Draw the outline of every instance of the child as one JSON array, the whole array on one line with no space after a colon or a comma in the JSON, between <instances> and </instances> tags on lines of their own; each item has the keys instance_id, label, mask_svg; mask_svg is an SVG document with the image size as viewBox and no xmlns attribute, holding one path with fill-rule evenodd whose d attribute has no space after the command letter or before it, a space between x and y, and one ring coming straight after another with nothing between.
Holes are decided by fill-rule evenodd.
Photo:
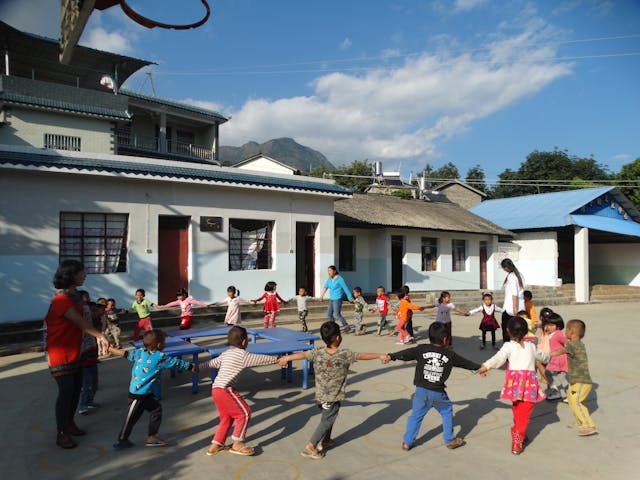
<instances>
[{"instance_id":1,"label":"child","mask_svg":"<svg viewBox=\"0 0 640 480\"><path fill-rule=\"evenodd\" d=\"M450 301L451 297L450 292L446 291L442 291L438 299L438 303L429 308L437 308L436 322L443 323L447 328L447 336L448 346L452 346L452 334L451 317L450 312L454 311L462 315L466 315L468 313L459 309Z\"/></svg>"},{"instance_id":2,"label":"child","mask_svg":"<svg viewBox=\"0 0 640 480\"><path fill-rule=\"evenodd\" d=\"M366 334L366 326L363 322L364 310L369 308L367 303L362 296L362 291L360 287L355 287L353 290L354 318L355 328L355 335L361 335Z\"/></svg>"},{"instance_id":3,"label":"child","mask_svg":"<svg viewBox=\"0 0 640 480\"><path fill-rule=\"evenodd\" d=\"M135 293L136 300L133 303L129 312L137 312L139 319L134 330L134 341L139 341L141 330L149 331L153 329L151 321L150 308L153 307L157 307L157 305L145 299L145 289L138 289Z\"/></svg>"},{"instance_id":4,"label":"child","mask_svg":"<svg viewBox=\"0 0 640 480\"><path fill-rule=\"evenodd\" d=\"M302 457L314 459L321 459L324 455L325 449L333 444L331 437L332 429L346 392L346 379L350 365L357 360L370 360L379 359L383 361L388 357L384 354L372 353L357 353L347 349L339 349L342 339L339 326L333 321L327 321L320 327L320 335L327 346L303 352L299 352L281 357L278 362L283 369L289 361L306 359L311 362L315 362L315 368L316 388L315 397L318 407L322 410L320 423L301 452Z\"/></svg>"},{"instance_id":5,"label":"child","mask_svg":"<svg viewBox=\"0 0 640 480\"><path fill-rule=\"evenodd\" d=\"M413 323L412 318L413 320L413 311L409 310L408 312L408 316L405 328L412 342L414 337ZM403 285L401 290L404 292L406 300L411 303L410 294L410 289L407 285Z\"/></svg>"},{"instance_id":6,"label":"child","mask_svg":"<svg viewBox=\"0 0 640 480\"><path fill-rule=\"evenodd\" d=\"M566 354L558 355L552 357L546 367L545 373L548 383L548 391L547 400L561 400L566 403L568 402L567 396L568 382L567 376L568 368L568 359ZM567 344L568 340L563 333L564 323L562 317L555 313L551 313L543 320L548 339L548 347L550 352L556 351L561 349Z\"/></svg>"},{"instance_id":7,"label":"child","mask_svg":"<svg viewBox=\"0 0 640 480\"><path fill-rule=\"evenodd\" d=\"M95 395L98 389L98 358L100 353L96 339L88 334L84 332L80 360L82 364L82 384L78 408L78 413L84 416L101 405L94 402ZM101 320L106 306L95 303L89 303L91 323L95 329L100 331L101 327Z\"/></svg>"},{"instance_id":8,"label":"child","mask_svg":"<svg viewBox=\"0 0 640 480\"><path fill-rule=\"evenodd\" d=\"M146 446L151 447L165 447L168 443L157 436L162 418L162 406L152 392L153 386L159 380L161 369L172 369L196 372L198 367L193 364L174 357L167 357L162 352L165 346L165 333L161 330L155 329L144 332L143 339L144 347L128 351L110 347L109 351L114 354L126 358L133 363L132 374L129 390L129 401L125 421L118 437L118 442L113 445L113 449L120 450L128 448L134 445L129 439L133 428L145 410L150 412L148 431Z\"/></svg>"},{"instance_id":9,"label":"child","mask_svg":"<svg viewBox=\"0 0 640 480\"><path fill-rule=\"evenodd\" d=\"M375 335L380 336L383 330L387 324L387 318L389 307L389 298L386 294L386 289L382 286L378 286L376 290L377 297L376 298L376 308L379 314L379 318L377 327L377 331Z\"/></svg>"},{"instance_id":10,"label":"child","mask_svg":"<svg viewBox=\"0 0 640 480\"><path fill-rule=\"evenodd\" d=\"M426 308L412 304L409 300L407 295L403 289L397 293L399 301L397 309L398 309L398 320L397 329L399 333L399 338L396 344L405 344L413 342L414 338L407 332L406 326L409 319L410 313L413 310L418 310L422 311Z\"/></svg>"},{"instance_id":11,"label":"child","mask_svg":"<svg viewBox=\"0 0 640 480\"><path fill-rule=\"evenodd\" d=\"M187 290L181 287L176 293L177 300L163 305L157 305L156 308L160 309L164 309L179 306L181 310L181 321L179 327L180 330L186 330L191 328L192 322L192 306L197 305L201 307L207 307L208 305L189 296Z\"/></svg>"},{"instance_id":12,"label":"child","mask_svg":"<svg viewBox=\"0 0 640 480\"><path fill-rule=\"evenodd\" d=\"M244 442L251 414L250 409L240 394L235 388L239 375L246 368L274 364L278 362L277 356L251 354L247 352L248 338L246 329L236 325L228 329L227 342L230 347L219 356L199 365L201 369L208 368L219 369L212 386L212 397L219 415L219 425L206 454L212 456L226 449L225 444L228 433L235 419L235 424L232 436L233 444L229 450L233 454L248 456L254 455L255 451L253 447L246 446Z\"/></svg>"},{"instance_id":13,"label":"child","mask_svg":"<svg viewBox=\"0 0 640 480\"><path fill-rule=\"evenodd\" d=\"M288 301L296 300L299 319L302 324L302 332L308 332L308 327L306 322L306 318L308 314L308 301L310 298L307 294L306 290L303 286L298 289L298 294Z\"/></svg>"},{"instance_id":14,"label":"child","mask_svg":"<svg viewBox=\"0 0 640 480\"><path fill-rule=\"evenodd\" d=\"M465 314L468 316L482 311L483 317L478 328L482 331L482 343L479 348L483 351L486 347L486 336L487 332L491 332L491 340L493 349L497 351L496 342L496 330L500 327L495 316L496 312L500 313L504 310L494 304L492 294L488 293L484 293L482 297L483 301L483 305L470 310Z\"/></svg>"},{"instance_id":15,"label":"child","mask_svg":"<svg viewBox=\"0 0 640 480\"><path fill-rule=\"evenodd\" d=\"M532 292L528 290L524 290L523 294L524 298L524 309L527 313L531 321L534 325L536 329L540 327L539 323L538 318L535 307L532 301Z\"/></svg>"},{"instance_id":16,"label":"child","mask_svg":"<svg viewBox=\"0 0 640 480\"><path fill-rule=\"evenodd\" d=\"M240 305L246 304L250 301L240 298L240 291L234 286L229 286L227 289L227 296L224 300L208 305L211 306L218 306L227 305L227 310L224 321L226 326L241 325L241 318Z\"/></svg>"},{"instance_id":17,"label":"child","mask_svg":"<svg viewBox=\"0 0 640 480\"><path fill-rule=\"evenodd\" d=\"M483 374L490 369L498 368L508 361L504 385L500 397L512 401L512 409L514 425L511 429L511 450L513 454L518 455L523 452L527 437L526 433L532 411L535 403L544 400L545 396L538 383L538 377L536 371L536 359L545 363L549 361L549 355L536 349L535 345L524 340L528 330L526 321L518 315L511 318L508 324L508 334L511 340L504 344L496 354L484 363L478 373Z\"/></svg>"},{"instance_id":18,"label":"child","mask_svg":"<svg viewBox=\"0 0 640 480\"><path fill-rule=\"evenodd\" d=\"M264 307L264 328L276 328L276 321L277 313L280 308L279 302L287 304L287 302L279 296L276 290L278 285L273 280L266 283L264 289L265 291L262 296L252 301L254 304L264 299L265 300Z\"/></svg>"},{"instance_id":19,"label":"child","mask_svg":"<svg viewBox=\"0 0 640 480\"><path fill-rule=\"evenodd\" d=\"M121 331L118 324L118 314L127 312L123 309L117 309L115 299L109 298L106 302L105 311L103 317L104 333L109 341L110 345L118 349L120 348L120 340L119 338Z\"/></svg>"},{"instance_id":20,"label":"child","mask_svg":"<svg viewBox=\"0 0 640 480\"><path fill-rule=\"evenodd\" d=\"M585 323L581 320L574 319L569 321L566 326L566 336L568 340L564 347L554 351L550 354L555 357L560 355L567 354L568 358L568 375L569 379L568 398L569 405L577 421L576 425L579 436L589 436L598 433L594 423L585 404L585 401L592 388L592 382L589 371L587 354L582 338L584 337L586 328Z\"/></svg>"},{"instance_id":21,"label":"child","mask_svg":"<svg viewBox=\"0 0 640 480\"><path fill-rule=\"evenodd\" d=\"M445 323L433 322L429 328L429 345L422 344L406 350L388 354L386 360L417 361L414 378L416 389L413 399L412 412L408 419L406 430L403 437L402 448L407 451L411 449L414 444L424 417L432 406L442 416L443 433L444 441L447 448L452 449L458 448L464 444L463 439L455 437L453 429L453 411L452 404L445 389L445 384L454 366L471 370L479 370L481 365L466 359L447 348L449 344L447 340L448 330Z\"/></svg>"},{"instance_id":22,"label":"child","mask_svg":"<svg viewBox=\"0 0 640 480\"><path fill-rule=\"evenodd\" d=\"M534 345L537 344L538 339L536 335L537 325L530 319L529 314L526 310L520 310L517 315L523 319L524 319L527 325L528 330L526 335L523 339L524 341L533 343Z\"/></svg>"}]
</instances>

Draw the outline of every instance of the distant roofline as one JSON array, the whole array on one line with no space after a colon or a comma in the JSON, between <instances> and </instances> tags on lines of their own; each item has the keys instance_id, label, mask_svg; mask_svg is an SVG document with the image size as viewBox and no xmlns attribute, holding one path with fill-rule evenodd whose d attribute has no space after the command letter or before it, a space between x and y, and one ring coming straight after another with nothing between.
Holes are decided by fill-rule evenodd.
<instances>
[{"instance_id":1,"label":"distant roofline","mask_svg":"<svg viewBox=\"0 0 640 480\"><path fill-rule=\"evenodd\" d=\"M129 97L160 104L204 115L218 120L220 124L227 122L228 118L216 111L203 108L187 103L150 95L149 95L123 88L118 91L118 93Z\"/></svg>"},{"instance_id":2,"label":"distant roofline","mask_svg":"<svg viewBox=\"0 0 640 480\"><path fill-rule=\"evenodd\" d=\"M259 153L249 157L231 166L235 168L242 166L255 160L259 158L264 158L274 163L290 170L293 172L300 172L300 170L296 168L275 159L267 155L261 154L263 153Z\"/></svg>"},{"instance_id":3,"label":"distant roofline","mask_svg":"<svg viewBox=\"0 0 640 480\"><path fill-rule=\"evenodd\" d=\"M438 191L448 186L453 184L457 184L462 186L470 190L484 198L486 198L487 194L473 187L468 184L457 179L451 179L436 186L431 190Z\"/></svg>"}]
</instances>

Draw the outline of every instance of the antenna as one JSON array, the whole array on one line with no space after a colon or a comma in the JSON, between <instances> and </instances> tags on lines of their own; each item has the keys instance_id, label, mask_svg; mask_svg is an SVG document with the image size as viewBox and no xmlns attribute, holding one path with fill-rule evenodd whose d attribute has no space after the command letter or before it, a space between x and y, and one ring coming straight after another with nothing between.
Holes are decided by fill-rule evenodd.
<instances>
[{"instance_id":1,"label":"antenna","mask_svg":"<svg viewBox=\"0 0 640 480\"><path fill-rule=\"evenodd\" d=\"M156 93L153 81L153 72L150 68L145 74L146 76L139 89L140 94L141 93L148 80L150 85L151 90L154 97L157 96Z\"/></svg>"}]
</instances>

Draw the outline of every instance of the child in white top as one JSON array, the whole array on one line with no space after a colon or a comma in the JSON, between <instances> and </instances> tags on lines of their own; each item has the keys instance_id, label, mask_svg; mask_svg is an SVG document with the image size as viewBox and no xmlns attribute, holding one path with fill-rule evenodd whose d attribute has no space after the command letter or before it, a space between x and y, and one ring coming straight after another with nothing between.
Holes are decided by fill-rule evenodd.
<instances>
[{"instance_id":1,"label":"child in white top","mask_svg":"<svg viewBox=\"0 0 640 480\"><path fill-rule=\"evenodd\" d=\"M241 325L241 318L240 305L249 304L251 301L239 298L240 292L235 286L229 286L227 289L227 297L222 301L213 303L209 306L220 306L227 305L227 310L224 321L225 325L231 326L233 325Z\"/></svg>"},{"instance_id":2,"label":"child in white top","mask_svg":"<svg viewBox=\"0 0 640 480\"><path fill-rule=\"evenodd\" d=\"M447 346L452 346L451 310L465 316L468 312L458 309L451 301L451 294L447 291L443 291L440 295L438 302L431 307L425 307L428 308L437 308L436 322L442 323L447 326L447 339L448 343Z\"/></svg>"},{"instance_id":3,"label":"child in white top","mask_svg":"<svg viewBox=\"0 0 640 480\"><path fill-rule=\"evenodd\" d=\"M289 300L289 302L296 301L299 319L302 324L302 332L308 332L308 327L306 322L306 318L308 314L308 302L310 298L307 294L306 288L300 287L298 290L298 294Z\"/></svg>"},{"instance_id":4,"label":"child in white top","mask_svg":"<svg viewBox=\"0 0 640 480\"><path fill-rule=\"evenodd\" d=\"M496 351L496 330L500 327L495 316L495 312L503 312L503 309L494 304L492 294L488 293L483 293L483 304L476 308L469 310L466 314L467 316L481 312L483 313L483 317L478 328L482 331L482 342L480 349L486 349L486 336L487 332L491 333L492 348Z\"/></svg>"},{"instance_id":5,"label":"child in white top","mask_svg":"<svg viewBox=\"0 0 640 480\"><path fill-rule=\"evenodd\" d=\"M528 331L527 322L522 317L511 317L507 327L511 340L503 345L501 349L492 357L484 363L478 373L483 374L490 369L498 368L508 361L505 382L500 397L512 401L512 409L514 425L511 429L512 446L511 447L512 453L518 455L524 450L524 444L527 440L526 432L535 403L544 400L545 396L544 391L540 388L536 371L536 360L546 363L550 360L549 354L538 350L533 343L523 341Z\"/></svg>"}]
</instances>

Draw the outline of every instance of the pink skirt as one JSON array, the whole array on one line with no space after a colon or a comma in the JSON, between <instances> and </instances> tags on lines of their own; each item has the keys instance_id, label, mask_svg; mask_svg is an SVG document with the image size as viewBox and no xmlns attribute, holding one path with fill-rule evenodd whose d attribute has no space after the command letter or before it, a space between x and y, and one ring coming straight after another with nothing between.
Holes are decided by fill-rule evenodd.
<instances>
[{"instance_id":1,"label":"pink skirt","mask_svg":"<svg viewBox=\"0 0 640 480\"><path fill-rule=\"evenodd\" d=\"M507 369L505 378L505 382L501 393L500 398L507 399L513 401L519 401L538 402L543 401L546 397L543 389L539 386L536 372L531 370L513 370Z\"/></svg>"}]
</instances>

